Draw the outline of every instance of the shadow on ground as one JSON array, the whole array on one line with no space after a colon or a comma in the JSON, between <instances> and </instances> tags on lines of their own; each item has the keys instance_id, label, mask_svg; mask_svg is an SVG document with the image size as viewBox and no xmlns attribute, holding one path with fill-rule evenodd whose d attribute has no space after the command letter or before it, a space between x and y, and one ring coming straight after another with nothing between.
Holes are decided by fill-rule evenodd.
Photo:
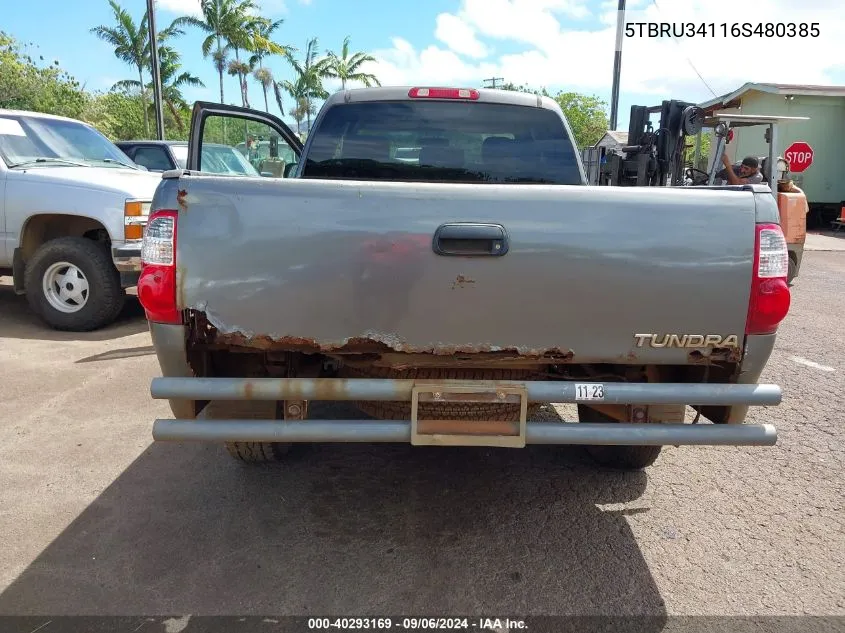
<instances>
[{"instance_id":1,"label":"shadow on ground","mask_svg":"<svg viewBox=\"0 0 845 633\"><path fill-rule=\"evenodd\" d=\"M50 340L55 341L100 341L116 339L148 330L143 309L134 294L129 295L123 310L116 322L100 330L92 332L64 332L53 330L43 323L30 309L25 296L15 294L9 277L3 277L0 281L0 335L5 338Z\"/></svg>"},{"instance_id":2,"label":"shadow on ground","mask_svg":"<svg viewBox=\"0 0 845 633\"><path fill-rule=\"evenodd\" d=\"M596 470L578 448L532 447L522 450L416 448L392 445L321 445L296 447L284 463L263 467L245 466L230 459L221 446L196 444L151 444L0 596L1 614L292 614L296 615L451 614L646 614L658 616L654 630L659 630L665 606L624 514L648 509L604 510L597 505L634 501L644 493L646 474ZM315 404L311 414L325 416Z\"/></svg>"}]
</instances>

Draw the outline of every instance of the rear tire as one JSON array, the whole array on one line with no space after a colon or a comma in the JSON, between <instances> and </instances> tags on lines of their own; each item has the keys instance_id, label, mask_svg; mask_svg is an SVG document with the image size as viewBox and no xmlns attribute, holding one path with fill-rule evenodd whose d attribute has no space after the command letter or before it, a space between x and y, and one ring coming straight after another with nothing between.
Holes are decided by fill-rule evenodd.
<instances>
[{"instance_id":1,"label":"rear tire","mask_svg":"<svg viewBox=\"0 0 845 633\"><path fill-rule=\"evenodd\" d=\"M600 465L620 470L640 470L650 466L654 463L660 454L663 446L617 446L589 445L584 447L591 458ZM617 423L615 419L587 406L578 404L578 411L579 422L590 423Z\"/></svg>"},{"instance_id":2,"label":"rear tire","mask_svg":"<svg viewBox=\"0 0 845 633\"><path fill-rule=\"evenodd\" d=\"M797 272L797 262L791 257L789 257L788 264L788 272L787 279L788 285L792 285L793 281L796 276Z\"/></svg>"},{"instance_id":3,"label":"rear tire","mask_svg":"<svg viewBox=\"0 0 845 633\"><path fill-rule=\"evenodd\" d=\"M95 330L111 323L118 317L124 305L125 294L120 282L120 276L113 264L106 248L103 244L82 237L62 237L47 242L39 248L26 264L25 275L25 288L27 300L32 310L51 327L57 330L82 332Z\"/></svg>"},{"instance_id":4,"label":"rear tire","mask_svg":"<svg viewBox=\"0 0 845 633\"><path fill-rule=\"evenodd\" d=\"M529 370L498 369L500 370L415 368L406 370L396 370L388 368L370 367L365 369L345 367L344 376L352 378L412 379L443 380L453 379L474 380L528 380L537 374ZM518 421L520 417L520 406L515 404L500 404L420 403L418 409L419 419L483 420ZM411 403L399 401L355 401L354 405L368 415L377 419L407 420L411 418ZM539 405L529 406L528 418Z\"/></svg>"},{"instance_id":5,"label":"rear tire","mask_svg":"<svg viewBox=\"0 0 845 633\"><path fill-rule=\"evenodd\" d=\"M263 420L279 420L280 416L276 401L215 401L207 405L208 411L205 416L209 419L240 419ZM253 464L279 461L286 455L290 447L289 443L265 442L224 442L225 446L230 456L242 462Z\"/></svg>"},{"instance_id":6,"label":"rear tire","mask_svg":"<svg viewBox=\"0 0 845 633\"><path fill-rule=\"evenodd\" d=\"M242 442L228 442L224 444L231 457L246 463L263 463L279 461L289 452L289 445L282 443Z\"/></svg>"}]
</instances>

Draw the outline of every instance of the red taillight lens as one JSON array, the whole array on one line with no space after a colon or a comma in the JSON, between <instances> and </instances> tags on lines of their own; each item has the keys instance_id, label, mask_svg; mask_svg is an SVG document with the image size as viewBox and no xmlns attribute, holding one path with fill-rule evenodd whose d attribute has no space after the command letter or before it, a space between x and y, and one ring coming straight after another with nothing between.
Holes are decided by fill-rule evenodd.
<instances>
[{"instance_id":1,"label":"red taillight lens","mask_svg":"<svg viewBox=\"0 0 845 633\"><path fill-rule=\"evenodd\" d=\"M141 257L143 266L137 287L138 296L149 321L168 323L181 323L181 315L176 303L176 258L177 212L169 210L155 211L150 216L144 232Z\"/></svg>"},{"instance_id":2,"label":"red taillight lens","mask_svg":"<svg viewBox=\"0 0 845 633\"><path fill-rule=\"evenodd\" d=\"M776 224L758 224L756 228L756 240L751 292L746 328L746 334L770 334L776 331L779 323L786 317L790 306L791 296L787 282L788 266L788 249L781 227Z\"/></svg>"},{"instance_id":3,"label":"red taillight lens","mask_svg":"<svg viewBox=\"0 0 845 633\"><path fill-rule=\"evenodd\" d=\"M408 95L411 98L450 99L477 100L479 97L479 93L476 89L456 88L438 88L416 87L410 89Z\"/></svg>"}]
</instances>

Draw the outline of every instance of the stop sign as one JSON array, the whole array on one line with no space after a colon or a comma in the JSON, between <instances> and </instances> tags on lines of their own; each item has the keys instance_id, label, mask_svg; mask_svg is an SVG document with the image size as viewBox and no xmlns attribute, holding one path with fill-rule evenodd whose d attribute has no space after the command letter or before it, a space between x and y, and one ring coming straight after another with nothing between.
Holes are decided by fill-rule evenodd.
<instances>
[{"instance_id":1,"label":"stop sign","mask_svg":"<svg viewBox=\"0 0 845 633\"><path fill-rule=\"evenodd\" d=\"M784 157L789 164L791 172L797 173L802 172L812 164L813 160L813 150L809 144L803 141L795 141L786 150Z\"/></svg>"}]
</instances>

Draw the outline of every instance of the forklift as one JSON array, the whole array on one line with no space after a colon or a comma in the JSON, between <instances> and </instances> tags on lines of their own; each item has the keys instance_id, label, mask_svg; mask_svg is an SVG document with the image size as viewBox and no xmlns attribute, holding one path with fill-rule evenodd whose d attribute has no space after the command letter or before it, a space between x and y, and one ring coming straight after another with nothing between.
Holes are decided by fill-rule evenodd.
<instances>
[{"instance_id":1,"label":"forklift","mask_svg":"<svg viewBox=\"0 0 845 633\"><path fill-rule=\"evenodd\" d=\"M601 164L597 184L609 186L710 186L727 184L722 177L722 158L728 145L733 138L735 129L756 127L763 128L762 132L768 148L767 156L758 157L764 183L769 185L779 209L780 221L787 243L789 254L788 284L798 276L803 256L809 207L806 196L790 179L788 162L778 154L778 125L786 122L807 121L808 117L768 116L718 113L708 116L696 104L675 100L668 100L655 107L632 106L627 144L621 148L621 153L611 153ZM700 134L704 128L713 129L717 143L712 162L706 171L684 163L684 151L690 147L686 142L689 137L696 137L696 160L700 150ZM660 112L660 122L656 131L653 127L649 116Z\"/></svg>"}]
</instances>

